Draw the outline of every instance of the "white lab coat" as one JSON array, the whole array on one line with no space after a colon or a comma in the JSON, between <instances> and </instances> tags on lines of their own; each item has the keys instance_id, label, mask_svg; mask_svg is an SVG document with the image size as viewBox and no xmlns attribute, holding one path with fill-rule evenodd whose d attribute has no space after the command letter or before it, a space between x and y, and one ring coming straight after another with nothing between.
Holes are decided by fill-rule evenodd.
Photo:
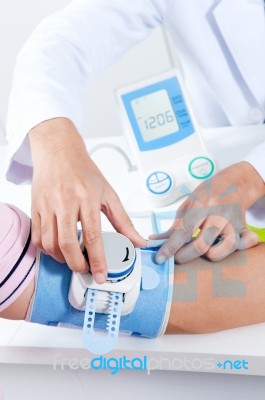
<instances>
[{"instance_id":1,"label":"white lab coat","mask_svg":"<svg viewBox=\"0 0 265 400\"><path fill-rule=\"evenodd\" d=\"M116 60L129 48L146 37L155 27L161 24L171 33L178 49L190 97L199 123L205 127L212 127L229 125L262 124L265 119L265 37L264 0L80 0L71 2L65 9L44 20L34 32L19 54L16 64L13 87L10 98L7 129L8 153L7 178L16 183L30 182L32 171L31 160L27 134L30 129L42 121L55 117L64 116L70 118L82 133L83 97L85 89L95 76ZM247 159L257 170L265 182L265 142L250 152Z\"/></svg>"}]
</instances>

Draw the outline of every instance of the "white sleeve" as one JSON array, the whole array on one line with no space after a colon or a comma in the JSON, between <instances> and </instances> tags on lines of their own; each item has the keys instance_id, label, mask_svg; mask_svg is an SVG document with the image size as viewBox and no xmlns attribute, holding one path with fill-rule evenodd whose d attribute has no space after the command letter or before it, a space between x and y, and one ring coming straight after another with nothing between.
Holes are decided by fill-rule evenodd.
<instances>
[{"instance_id":1,"label":"white sleeve","mask_svg":"<svg viewBox=\"0 0 265 400\"><path fill-rule=\"evenodd\" d=\"M8 143L6 173L7 179L15 183L25 183L30 182L32 175L32 166L30 150L27 134L35 126L43 121L56 117L67 117L72 120L78 130L82 133L83 117L83 103L85 90L95 76L117 60L123 53L133 45L142 40L158 25L162 22L169 0L78 0L70 3L67 7L47 18L37 27L19 54L16 63L12 90L10 95L7 122L7 139Z\"/></svg>"}]
</instances>

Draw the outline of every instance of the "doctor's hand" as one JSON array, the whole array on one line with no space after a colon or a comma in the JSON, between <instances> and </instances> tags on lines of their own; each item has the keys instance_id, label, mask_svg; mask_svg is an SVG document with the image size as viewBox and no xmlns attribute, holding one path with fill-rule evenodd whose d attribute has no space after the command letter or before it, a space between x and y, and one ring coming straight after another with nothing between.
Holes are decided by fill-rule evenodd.
<instances>
[{"instance_id":1,"label":"doctor's hand","mask_svg":"<svg viewBox=\"0 0 265 400\"><path fill-rule=\"evenodd\" d=\"M61 262L66 262L72 270L84 273L88 271L89 267L81 251L77 236L77 222L81 221L84 245L88 253L90 269L96 281L101 284L106 280L107 270L101 231L100 211L104 213L117 231L127 236L136 247L144 246L146 242L135 230L116 193L109 184L89 156L83 141L70 120L63 118L57 118L41 123L29 132L29 138L31 147L33 167L32 198L32 242L43 251Z\"/></svg>"},{"instance_id":2,"label":"doctor's hand","mask_svg":"<svg viewBox=\"0 0 265 400\"><path fill-rule=\"evenodd\" d=\"M164 245L160 248L157 254L156 259L159 264L163 262L172 255L174 255L176 263L185 263L204 255L210 260L214 261L218 261L226 257L233 252L237 250L241 250L255 246L258 242L258 235L246 229L245 214L246 210L265 194L265 185L261 177L249 163L245 162L240 162L229 167L221 171L211 179L203 182L196 189L187 199L176 212L176 216L173 224L168 231L159 235L151 235L150 239L168 239ZM196 238L192 238L193 235L199 228L200 232Z\"/></svg>"}]
</instances>

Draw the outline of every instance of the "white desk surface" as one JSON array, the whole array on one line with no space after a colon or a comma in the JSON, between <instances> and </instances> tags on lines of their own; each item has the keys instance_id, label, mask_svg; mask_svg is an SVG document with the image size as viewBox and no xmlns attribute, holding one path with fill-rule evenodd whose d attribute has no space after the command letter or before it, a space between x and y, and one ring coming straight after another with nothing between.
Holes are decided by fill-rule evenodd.
<instances>
[{"instance_id":1,"label":"white desk surface","mask_svg":"<svg viewBox=\"0 0 265 400\"><path fill-rule=\"evenodd\" d=\"M264 344L265 332L265 323L217 333L200 335L169 335L153 340L129 337L119 337L117 349L106 356L120 357L126 355L131 358L144 355L153 360L153 366L158 369L198 370L198 361L181 367L177 361L186 357L190 360L200 360L203 366L199 370L206 372L228 372L236 374L265 375L265 348ZM72 357L80 360L94 357L84 349L80 330L46 327L19 321L7 321L0 318L0 363L53 364L56 356L68 359ZM221 168L241 159L251 147L265 139L265 126L252 128L228 128L203 132L208 148L216 155ZM126 205L130 188L138 181L136 172L129 178L124 175L124 162L119 155L113 156L112 150L104 149L93 155L94 159L118 192ZM17 187L5 181L2 170L5 147L1 146L0 151L0 202L10 202L19 206L29 214L30 208L30 187L26 186ZM240 359L246 359L249 363L249 370L242 370L224 371L216 366L217 362L222 362L227 359L233 360ZM88 149L101 142L111 142L124 147L125 143L121 136L110 138L92 139L87 141ZM128 179L133 179L125 189L126 195L120 192L118 186L128 183ZM213 360L214 368L204 367L204 361ZM136 225L141 232L141 220L135 220ZM107 162L111 156L111 172ZM239 136L242 144L238 145ZM146 222L142 227L146 227Z\"/></svg>"}]
</instances>

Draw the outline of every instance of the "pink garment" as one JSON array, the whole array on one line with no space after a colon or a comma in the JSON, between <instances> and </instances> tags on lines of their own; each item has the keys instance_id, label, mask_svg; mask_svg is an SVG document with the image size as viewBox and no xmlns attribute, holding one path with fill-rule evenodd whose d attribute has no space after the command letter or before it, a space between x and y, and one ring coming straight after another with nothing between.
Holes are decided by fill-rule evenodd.
<instances>
[{"instance_id":1,"label":"pink garment","mask_svg":"<svg viewBox=\"0 0 265 400\"><path fill-rule=\"evenodd\" d=\"M31 241L31 222L29 217L23 212L13 205L4 204L0 203L0 312L7 308L9 306L19 297L29 284L34 277L35 271L36 248Z\"/></svg>"}]
</instances>

